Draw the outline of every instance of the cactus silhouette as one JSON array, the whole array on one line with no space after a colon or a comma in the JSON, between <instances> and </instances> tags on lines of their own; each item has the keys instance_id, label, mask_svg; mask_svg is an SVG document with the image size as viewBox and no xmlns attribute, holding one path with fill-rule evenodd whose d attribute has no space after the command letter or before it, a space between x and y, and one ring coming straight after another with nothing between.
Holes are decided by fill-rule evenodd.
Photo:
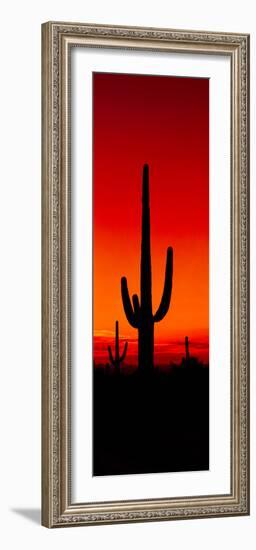
<instances>
[{"instance_id":1,"label":"cactus silhouette","mask_svg":"<svg viewBox=\"0 0 256 550\"><path fill-rule=\"evenodd\" d=\"M119 347L119 325L118 321L116 321L115 326L115 357L113 356L112 351L110 346L108 346L108 352L111 364L114 366L116 372L119 373L120 371L120 366L123 361L125 358L127 352L128 344L127 342L125 343L123 352L120 356Z\"/></svg>"},{"instance_id":2,"label":"cactus silhouette","mask_svg":"<svg viewBox=\"0 0 256 550\"><path fill-rule=\"evenodd\" d=\"M190 360L189 343L189 339L187 335L185 338L185 357L186 365L188 365Z\"/></svg>"},{"instance_id":3,"label":"cactus silhouette","mask_svg":"<svg viewBox=\"0 0 256 550\"><path fill-rule=\"evenodd\" d=\"M142 199L142 229L141 250L140 273L140 302L138 295L134 293L131 304L126 277L122 277L121 282L121 290L123 306L128 321L132 327L138 329L138 365L139 369L145 372L151 370L154 366L154 324L161 321L167 313L169 308L171 298L173 269L173 251L171 247L167 248L167 253L164 288L160 304L155 314L152 311L152 284L151 261L150 236L150 216L149 183L149 169L146 163L143 168Z\"/></svg>"}]
</instances>

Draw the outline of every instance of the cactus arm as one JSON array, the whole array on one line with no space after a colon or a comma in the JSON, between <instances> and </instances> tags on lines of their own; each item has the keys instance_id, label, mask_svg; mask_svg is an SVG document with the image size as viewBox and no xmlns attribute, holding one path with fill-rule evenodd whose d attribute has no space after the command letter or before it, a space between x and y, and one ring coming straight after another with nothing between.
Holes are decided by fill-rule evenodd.
<instances>
[{"instance_id":1,"label":"cactus arm","mask_svg":"<svg viewBox=\"0 0 256 550\"><path fill-rule=\"evenodd\" d=\"M118 321L116 321L115 328L115 360L118 361L119 359L119 326Z\"/></svg>"},{"instance_id":2,"label":"cactus arm","mask_svg":"<svg viewBox=\"0 0 256 550\"><path fill-rule=\"evenodd\" d=\"M173 263L173 251L170 246L167 250L166 267L164 288L161 301L158 309L155 314L153 318L154 322L158 322L162 320L168 311L170 303L172 288Z\"/></svg>"},{"instance_id":3,"label":"cactus arm","mask_svg":"<svg viewBox=\"0 0 256 550\"><path fill-rule=\"evenodd\" d=\"M108 346L108 351L111 364L114 365L115 363L113 356L112 351L110 346Z\"/></svg>"},{"instance_id":4,"label":"cactus arm","mask_svg":"<svg viewBox=\"0 0 256 550\"><path fill-rule=\"evenodd\" d=\"M120 363L124 360L127 352L128 345L127 341L124 346L124 349L122 354L121 355L120 360L119 358L120 362Z\"/></svg>"},{"instance_id":5,"label":"cactus arm","mask_svg":"<svg viewBox=\"0 0 256 550\"><path fill-rule=\"evenodd\" d=\"M137 319L138 320L139 320L140 308L138 295L136 294L135 293L132 297L133 306L134 310L134 313Z\"/></svg>"},{"instance_id":6,"label":"cactus arm","mask_svg":"<svg viewBox=\"0 0 256 550\"><path fill-rule=\"evenodd\" d=\"M123 305L126 316L128 321L133 328L138 328L138 319L137 319L132 306L131 302L127 285L127 281L126 277L122 277L121 282L121 292Z\"/></svg>"}]
</instances>

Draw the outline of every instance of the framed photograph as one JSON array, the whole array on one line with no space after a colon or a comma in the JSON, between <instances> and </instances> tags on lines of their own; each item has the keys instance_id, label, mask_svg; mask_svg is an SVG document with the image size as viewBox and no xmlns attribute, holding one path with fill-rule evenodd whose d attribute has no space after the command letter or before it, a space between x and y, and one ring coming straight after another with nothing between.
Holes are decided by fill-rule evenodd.
<instances>
[{"instance_id":1,"label":"framed photograph","mask_svg":"<svg viewBox=\"0 0 256 550\"><path fill-rule=\"evenodd\" d=\"M42 399L42 524L48 527L244 515L249 513L249 35L242 34L50 22L42 25Z\"/></svg>"}]
</instances>

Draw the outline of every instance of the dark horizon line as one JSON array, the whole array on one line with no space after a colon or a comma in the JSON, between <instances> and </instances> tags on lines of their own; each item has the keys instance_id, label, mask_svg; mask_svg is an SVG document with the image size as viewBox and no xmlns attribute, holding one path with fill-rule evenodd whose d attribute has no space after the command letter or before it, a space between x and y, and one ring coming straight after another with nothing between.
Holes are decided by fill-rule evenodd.
<instances>
[{"instance_id":1,"label":"dark horizon line","mask_svg":"<svg viewBox=\"0 0 256 550\"><path fill-rule=\"evenodd\" d=\"M159 367L165 367L163 368L169 367L174 365L178 365L178 366L182 365L182 363L186 361L185 357L184 356L181 361L177 362L175 361L171 361L168 363L158 363L154 365L154 368ZM193 356L190 358L191 362L195 361L199 364L202 365L209 366L209 361L202 361L197 358ZM102 362L97 362L93 359L93 366L103 366L105 367L109 362L110 361ZM138 366L136 363L132 363L124 362L123 367L121 368L127 367L131 367L138 368Z\"/></svg>"}]
</instances>

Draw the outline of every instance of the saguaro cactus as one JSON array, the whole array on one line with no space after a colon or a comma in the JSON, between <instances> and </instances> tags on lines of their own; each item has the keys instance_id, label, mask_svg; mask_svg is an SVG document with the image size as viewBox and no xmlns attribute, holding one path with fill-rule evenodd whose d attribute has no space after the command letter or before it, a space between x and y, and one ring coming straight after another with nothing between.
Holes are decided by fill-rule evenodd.
<instances>
[{"instance_id":1,"label":"saguaro cactus","mask_svg":"<svg viewBox=\"0 0 256 550\"><path fill-rule=\"evenodd\" d=\"M128 344L126 341L125 343L123 352L120 356L119 347L119 326L118 321L116 321L115 326L115 357L113 356L112 351L110 346L108 346L108 352L111 364L114 366L116 372L120 372L120 366L123 361L125 358L127 352Z\"/></svg>"},{"instance_id":2,"label":"saguaro cactus","mask_svg":"<svg viewBox=\"0 0 256 550\"><path fill-rule=\"evenodd\" d=\"M141 251L140 274L140 302L137 294L132 295L132 304L129 295L126 276L121 278L121 291L124 310L128 321L132 327L138 329L138 366L140 370L147 371L153 368L154 364L154 324L161 321L167 313L169 308L171 298L172 286L173 264L173 251L171 247L167 248L167 253L165 279L163 292L160 304L155 314L152 311L152 284L151 261L150 236L150 221L149 186L149 169L146 163L143 168L142 203L142 228Z\"/></svg>"},{"instance_id":3,"label":"saguaro cactus","mask_svg":"<svg viewBox=\"0 0 256 550\"><path fill-rule=\"evenodd\" d=\"M188 366L190 360L189 343L189 339L187 335L185 338L185 357L186 365Z\"/></svg>"}]
</instances>

